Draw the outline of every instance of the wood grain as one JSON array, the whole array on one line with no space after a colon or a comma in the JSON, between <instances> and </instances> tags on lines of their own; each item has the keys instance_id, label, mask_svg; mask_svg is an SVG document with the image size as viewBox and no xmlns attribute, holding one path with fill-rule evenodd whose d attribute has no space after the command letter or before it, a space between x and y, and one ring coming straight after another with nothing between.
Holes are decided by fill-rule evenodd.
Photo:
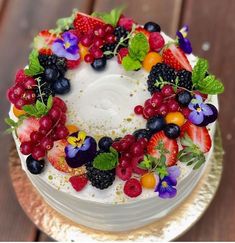
<instances>
[{"instance_id":1,"label":"wood grain","mask_svg":"<svg viewBox=\"0 0 235 243\"><path fill-rule=\"evenodd\" d=\"M96 0L94 6L94 11L109 11L114 8L123 4L126 5L126 10L123 12L128 16L130 16L139 23L143 24L148 21L154 21L160 24L161 28L169 34L174 36L180 19L180 15L182 0L169 0L165 1L159 0L131 0L127 1L121 0L112 0L114 1L106 0Z\"/></svg>"},{"instance_id":2,"label":"wood grain","mask_svg":"<svg viewBox=\"0 0 235 243\"><path fill-rule=\"evenodd\" d=\"M4 6L4 11L1 12L0 21L0 63L1 67L0 78L0 93L1 101L0 106L1 110L0 129L1 133L0 138L0 142L1 152L0 156L1 160L0 167L0 220L1 224L0 231L0 241L34 241L36 234L36 228L28 219L22 211L18 204L17 200L13 191L8 173L8 153L11 142L10 136L6 136L3 132L6 127L2 119L6 117L9 108L9 104L5 98L5 94L7 89L13 81L13 77L16 70L21 67L22 68L27 62L27 57L30 50L30 43L37 32L44 28L54 27L55 22L59 17L68 16L73 8L78 8L85 12L90 11L92 1L64 0L39 0L35 1L29 0L7 0L6 5L1 5L2 1L0 1L0 6Z\"/></svg>"},{"instance_id":3,"label":"wood grain","mask_svg":"<svg viewBox=\"0 0 235 243\"><path fill-rule=\"evenodd\" d=\"M235 166L234 160L235 156L235 126L234 95L235 89L234 74L235 52L234 46L235 32L234 16L235 8L235 1L229 0L220 1L220 0L209 1L199 0L196 1L188 0L185 1L184 12L182 18L182 23L188 23L190 27L190 38L192 41L194 52L197 55L207 58L210 64L210 71L220 77L225 85L225 93L220 96L220 115L219 119L221 127L225 152L224 161L224 171L221 184L214 200L209 208L198 223L187 233L178 240L182 241L235 241L235 235L234 227L235 221L235 209L234 204L235 198L234 194L235 182L234 178Z\"/></svg>"}]
</instances>

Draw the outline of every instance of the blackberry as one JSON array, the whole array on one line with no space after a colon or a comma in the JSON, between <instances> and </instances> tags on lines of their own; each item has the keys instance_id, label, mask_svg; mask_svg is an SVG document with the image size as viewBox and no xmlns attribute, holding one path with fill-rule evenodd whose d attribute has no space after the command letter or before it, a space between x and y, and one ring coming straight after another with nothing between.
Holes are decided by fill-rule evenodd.
<instances>
[{"instance_id":1,"label":"blackberry","mask_svg":"<svg viewBox=\"0 0 235 243\"><path fill-rule=\"evenodd\" d=\"M54 96L55 94L51 87L51 84L45 81L40 81L40 82L36 88L35 89L36 99L40 101L45 103L46 104L48 99L50 95ZM40 86L40 90L39 88Z\"/></svg>"},{"instance_id":2,"label":"blackberry","mask_svg":"<svg viewBox=\"0 0 235 243\"><path fill-rule=\"evenodd\" d=\"M114 34L116 37L117 42L119 42L122 37L125 38L126 38L129 33L124 27L120 26L119 26L115 28L114 33ZM128 40L124 41L124 44L127 45L128 45Z\"/></svg>"},{"instance_id":3,"label":"blackberry","mask_svg":"<svg viewBox=\"0 0 235 243\"><path fill-rule=\"evenodd\" d=\"M105 52L105 51L109 51L113 52L116 46L116 43L111 44L107 43L108 44L104 44L103 48L102 46L102 51ZM107 59L111 59L113 56L113 54L104 54L106 58Z\"/></svg>"},{"instance_id":4,"label":"blackberry","mask_svg":"<svg viewBox=\"0 0 235 243\"><path fill-rule=\"evenodd\" d=\"M62 57L58 57L55 55L49 55L39 54L39 56L38 58L40 63L44 68L51 67L55 68L59 71L61 75L64 75L67 70L66 59Z\"/></svg>"},{"instance_id":5,"label":"blackberry","mask_svg":"<svg viewBox=\"0 0 235 243\"><path fill-rule=\"evenodd\" d=\"M176 76L175 71L175 70L168 65L163 63L159 63L152 67L152 68L148 77L147 83L148 87L148 91L152 94L157 91L160 91L160 87L156 86L155 85L156 81L161 79L160 78L160 77L165 81L172 82L170 83L175 83Z\"/></svg>"},{"instance_id":6,"label":"blackberry","mask_svg":"<svg viewBox=\"0 0 235 243\"><path fill-rule=\"evenodd\" d=\"M115 170L106 170L108 171L99 170L93 167L92 162L86 164L87 173L87 177L90 182L91 182L92 186L102 190L107 188L112 185L114 180L115 180Z\"/></svg>"},{"instance_id":7,"label":"blackberry","mask_svg":"<svg viewBox=\"0 0 235 243\"><path fill-rule=\"evenodd\" d=\"M193 89L192 88L192 73L186 70L180 70L180 72L179 70L177 74L178 80L178 85L181 87L183 87L189 90Z\"/></svg>"}]
</instances>

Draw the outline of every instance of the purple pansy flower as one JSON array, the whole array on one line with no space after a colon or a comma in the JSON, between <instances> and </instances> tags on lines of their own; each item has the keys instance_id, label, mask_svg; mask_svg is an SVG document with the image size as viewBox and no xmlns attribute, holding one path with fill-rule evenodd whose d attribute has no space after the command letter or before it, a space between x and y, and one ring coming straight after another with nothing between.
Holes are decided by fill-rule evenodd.
<instances>
[{"instance_id":1,"label":"purple pansy flower","mask_svg":"<svg viewBox=\"0 0 235 243\"><path fill-rule=\"evenodd\" d=\"M177 31L176 36L177 34L179 45L179 47L187 54L193 53L192 52L192 47L190 42L188 38L186 38L187 34L189 29L187 25L184 25L181 30Z\"/></svg>"},{"instance_id":2,"label":"purple pansy flower","mask_svg":"<svg viewBox=\"0 0 235 243\"><path fill-rule=\"evenodd\" d=\"M193 111L190 113L188 118L193 124L198 125L202 123L204 119L205 116L209 116L213 114L213 112L211 108L207 105L203 103L203 100L201 96L199 95L195 95L195 98L191 100L190 104L188 106L189 109Z\"/></svg>"},{"instance_id":3,"label":"purple pansy flower","mask_svg":"<svg viewBox=\"0 0 235 243\"><path fill-rule=\"evenodd\" d=\"M63 57L69 60L77 60L80 58L78 44L79 41L77 36L76 36L72 33L68 31L62 34L61 38L56 39L52 45L52 49L53 53L60 57Z\"/></svg>"},{"instance_id":4,"label":"purple pansy flower","mask_svg":"<svg viewBox=\"0 0 235 243\"><path fill-rule=\"evenodd\" d=\"M67 138L69 144L65 147L65 152L67 157L70 158L75 158L78 152L81 151L85 151L89 149L91 144L90 141L91 138L90 137L86 137L86 133L82 131L80 131L77 136L78 137L73 136L69 136L68 139Z\"/></svg>"},{"instance_id":5,"label":"purple pansy flower","mask_svg":"<svg viewBox=\"0 0 235 243\"><path fill-rule=\"evenodd\" d=\"M164 178L160 180L155 190L155 192L159 192L159 197L166 199L164 198L170 198L175 197L175 196L177 193L177 191L175 187L177 184L177 178L179 177L180 173L180 171L178 167L176 166L172 166L167 169L168 173L168 175L164 177Z\"/></svg>"}]
</instances>

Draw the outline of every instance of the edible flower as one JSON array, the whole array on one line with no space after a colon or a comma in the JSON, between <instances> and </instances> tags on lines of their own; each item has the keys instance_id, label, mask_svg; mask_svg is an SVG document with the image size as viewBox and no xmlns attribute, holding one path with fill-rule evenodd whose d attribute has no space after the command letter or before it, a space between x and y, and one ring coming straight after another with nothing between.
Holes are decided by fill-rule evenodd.
<instances>
[{"instance_id":1,"label":"edible flower","mask_svg":"<svg viewBox=\"0 0 235 243\"><path fill-rule=\"evenodd\" d=\"M188 33L189 27L188 29L188 25L184 25L176 34L178 38L179 46L186 54L188 54L192 53L192 47L190 42L188 38L186 38Z\"/></svg>"},{"instance_id":2,"label":"edible flower","mask_svg":"<svg viewBox=\"0 0 235 243\"><path fill-rule=\"evenodd\" d=\"M86 133L83 131L81 131L77 133L77 136L69 136L67 140L69 144L65 147L65 152L67 157L72 158L74 158L78 152L79 151L85 151L89 149L90 145L90 140L89 136L87 139Z\"/></svg>"},{"instance_id":3,"label":"edible flower","mask_svg":"<svg viewBox=\"0 0 235 243\"><path fill-rule=\"evenodd\" d=\"M72 33L68 31L62 34L61 38L57 38L52 45L52 49L53 53L60 57L63 57L69 60L77 60L80 58L79 51L78 43L79 41L77 36Z\"/></svg>"},{"instance_id":4,"label":"edible flower","mask_svg":"<svg viewBox=\"0 0 235 243\"><path fill-rule=\"evenodd\" d=\"M159 193L159 197L162 198L166 199L167 198L174 198L177 193L177 191L175 187L177 184L177 178L179 177L180 173L180 171L178 167L177 166L174 166L167 168L168 175L164 177L164 178L160 180L156 188L155 187L155 192L157 192Z\"/></svg>"},{"instance_id":5,"label":"edible flower","mask_svg":"<svg viewBox=\"0 0 235 243\"><path fill-rule=\"evenodd\" d=\"M197 125L202 123L204 119L205 116L209 116L213 114L213 112L209 105L203 103L203 100L201 96L199 95L195 95L195 98L193 98L188 106L188 107L191 111L188 118L193 124Z\"/></svg>"}]
</instances>

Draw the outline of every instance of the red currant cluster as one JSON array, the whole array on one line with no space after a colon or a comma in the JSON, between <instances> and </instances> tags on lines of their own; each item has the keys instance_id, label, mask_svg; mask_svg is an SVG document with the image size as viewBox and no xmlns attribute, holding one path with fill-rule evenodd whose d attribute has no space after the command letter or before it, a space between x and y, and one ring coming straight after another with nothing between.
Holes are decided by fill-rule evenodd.
<instances>
[{"instance_id":1,"label":"red currant cluster","mask_svg":"<svg viewBox=\"0 0 235 243\"><path fill-rule=\"evenodd\" d=\"M44 116L39 119L39 129L36 131L32 131L30 135L30 140L21 143L20 150L22 154L27 155L32 154L33 159L39 160L43 158L48 150L52 149L54 142L55 141L66 138L70 133L65 125L66 121L66 114L67 109L66 105L63 100L57 97L53 97L53 105L51 109L48 114Z\"/></svg>"},{"instance_id":2,"label":"red currant cluster","mask_svg":"<svg viewBox=\"0 0 235 243\"><path fill-rule=\"evenodd\" d=\"M176 93L174 90L172 86L170 85L164 85L160 92L155 92L150 99L147 99L144 104L144 106L138 105L134 108L134 112L138 115L142 115L144 119L148 119L154 116L159 115L165 116L170 112L172 112L181 111L186 118L187 118L190 111L187 107L180 107L180 105L176 99L176 95L178 91Z\"/></svg>"},{"instance_id":3,"label":"red currant cluster","mask_svg":"<svg viewBox=\"0 0 235 243\"><path fill-rule=\"evenodd\" d=\"M18 71L16 75L15 83L7 92L7 96L10 102L14 104L18 109L22 109L23 106L26 105L34 104L36 100L36 95L33 89L35 88L36 84L36 83L35 79L25 75L23 69L22 69Z\"/></svg>"},{"instance_id":4,"label":"red currant cluster","mask_svg":"<svg viewBox=\"0 0 235 243\"><path fill-rule=\"evenodd\" d=\"M118 166L116 168L116 173L119 178L125 181L131 178L133 172L134 173L141 174L141 175L146 172L142 169L138 167L138 165L143 159L143 157L146 151L147 144L148 142L146 138L140 138L137 140L134 136L129 134L124 137L118 141L114 142L112 145L113 148L117 150L120 154Z\"/></svg>"},{"instance_id":5,"label":"red currant cluster","mask_svg":"<svg viewBox=\"0 0 235 243\"><path fill-rule=\"evenodd\" d=\"M113 26L112 26L108 24L107 25L101 26L97 26L93 31L86 34L81 37L80 43L84 46L88 48L89 48L89 53L85 55L84 60L88 63L93 63L94 59L100 58L103 56L103 52L101 48L102 48L104 44L112 44L116 42L116 38L114 34L113 35L114 30Z\"/></svg>"}]
</instances>

